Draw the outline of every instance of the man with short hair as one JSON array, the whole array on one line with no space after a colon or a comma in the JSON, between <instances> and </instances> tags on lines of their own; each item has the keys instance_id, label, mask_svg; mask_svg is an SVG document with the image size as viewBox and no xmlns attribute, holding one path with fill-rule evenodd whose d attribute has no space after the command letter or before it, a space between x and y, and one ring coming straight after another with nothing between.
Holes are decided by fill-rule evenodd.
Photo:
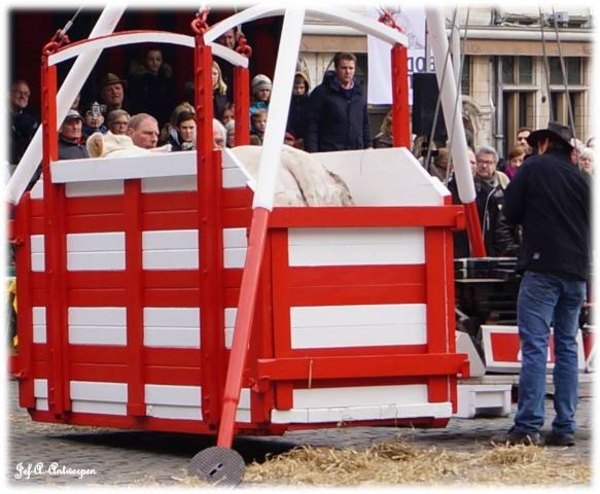
<instances>
[{"instance_id":1,"label":"man with short hair","mask_svg":"<svg viewBox=\"0 0 600 494\"><path fill-rule=\"evenodd\" d=\"M517 145L526 149L526 155L531 154L532 150L527 140L532 131L529 127L522 127L518 129L516 136L516 141L515 145Z\"/></svg>"},{"instance_id":2,"label":"man with short hair","mask_svg":"<svg viewBox=\"0 0 600 494\"><path fill-rule=\"evenodd\" d=\"M518 295L517 316L522 359L518 391L518 407L512 428L506 433L492 438L495 444L541 444L540 431L544 423L545 407L547 358L551 327L553 331L555 364L553 374L554 392L552 396L556 414L551 425L551 431L544 439L546 445L571 446L575 444L573 435L576 429L575 415L578 399L578 349L577 338L580 311L586 296L586 282L590 273L590 233L591 183L588 175L572 164L570 158L573 136L570 128L557 122L549 122L548 127L531 133L527 141L538 153L524 161L506 190L504 211L508 219L523 226L523 238L516 269L523 274Z\"/></svg>"},{"instance_id":3,"label":"man with short hair","mask_svg":"<svg viewBox=\"0 0 600 494\"><path fill-rule=\"evenodd\" d=\"M118 109L124 109L125 87L126 81L122 79L114 73L107 73L100 82L100 94L102 101L107 106L107 112Z\"/></svg>"},{"instance_id":4,"label":"man with short hair","mask_svg":"<svg viewBox=\"0 0 600 494\"><path fill-rule=\"evenodd\" d=\"M159 134L158 121L152 116L145 113L139 113L132 116L128 125L127 134L136 146L146 149L156 148L158 141Z\"/></svg>"},{"instance_id":5,"label":"man with short hair","mask_svg":"<svg viewBox=\"0 0 600 494\"><path fill-rule=\"evenodd\" d=\"M15 80L11 86L10 91L10 115L11 123L10 146L10 153L9 160L11 165L17 165L20 161L36 131L39 125L37 118L27 109L30 100L31 92L29 85L25 80Z\"/></svg>"},{"instance_id":6,"label":"man with short hair","mask_svg":"<svg viewBox=\"0 0 600 494\"><path fill-rule=\"evenodd\" d=\"M327 72L322 83L314 89L309 97L304 147L307 152L363 149L372 147L372 142L367 107L366 95L354 77L356 68L356 56L351 53L337 53L334 58L334 71Z\"/></svg>"}]
</instances>

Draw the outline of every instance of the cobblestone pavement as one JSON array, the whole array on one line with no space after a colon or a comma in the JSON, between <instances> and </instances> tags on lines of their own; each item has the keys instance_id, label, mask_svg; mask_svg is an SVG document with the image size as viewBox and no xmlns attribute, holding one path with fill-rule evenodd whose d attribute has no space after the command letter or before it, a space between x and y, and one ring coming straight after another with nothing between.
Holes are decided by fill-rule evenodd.
<instances>
[{"instance_id":1,"label":"cobblestone pavement","mask_svg":"<svg viewBox=\"0 0 600 494\"><path fill-rule=\"evenodd\" d=\"M8 417L9 453L6 482L11 487L22 487L35 485L56 486L97 485L131 486L148 484L170 486L181 485L181 479L185 477L189 460L200 450L214 444L214 439L183 434L150 432L67 426L32 422L25 410L18 408L16 380L8 384ZM472 419L452 419L445 429L427 429L354 427L286 433L283 437L253 438L237 438L234 444L235 449L249 462L253 460L262 461L267 453L277 454L288 450L297 445L304 445L363 448L375 443L400 438L419 448L437 447L454 451L475 452L483 448L490 448L489 437L507 429L512 423L511 417L479 417ZM573 456L584 461L592 459L592 393L582 393L577 414L579 428L576 434L577 445L571 448L556 449L560 454ZM54 461L60 475L52 475L47 472ZM553 416L551 400L546 399L547 416ZM38 463L45 472L39 475L33 467ZM27 474L29 464L32 470Z\"/></svg>"}]
</instances>

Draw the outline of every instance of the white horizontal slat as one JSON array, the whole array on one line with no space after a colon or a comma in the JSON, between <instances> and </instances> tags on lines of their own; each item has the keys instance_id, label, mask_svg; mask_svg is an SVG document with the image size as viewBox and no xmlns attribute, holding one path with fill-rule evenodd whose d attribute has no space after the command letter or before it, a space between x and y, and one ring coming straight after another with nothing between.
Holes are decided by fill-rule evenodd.
<instances>
[{"instance_id":1,"label":"white horizontal slat","mask_svg":"<svg viewBox=\"0 0 600 494\"><path fill-rule=\"evenodd\" d=\"M237 314L237 308L225 308L224 312L225 334L225 348L231 349L232 342L234 330L235 321Z\"/></svg>"},{"instance_id":2,"label":"white horizontal slat","mask_svg":"<svg viewBox=\"0 0 600 494\"><path fill-rule=\"evenodd\" d=\"M200 308L190 308L144 307L144 345L151 347L196 348L200 348Z\"/></svg>"},{"instance_id":3,"label":"white horizontal slat","mask_svg":"<svg viewBox=\"0 0 600 494\"><path fill-rule=\"evenodd\" d=\"M422 228L372 228L298 229L290 228L288 237L289 247L289 266L360 265L387 265L420 264L424 263L424 236Z\"/></svg>"},{"instance_id":4,"label":"white horizontal slat","mask_svg":"<svg viewBox=\"0 0 600 494\"><path fill-rule=\"evenodd\" d=\"M239 169L233 169L229 168L227 169L223 169L222 174L222 183L224 189L245 187L248 181L248 177Z\"/></svg>"},{"instance_id":5,"label":"white horizontal slat","mask_svg":"<svg viewBox=\"0 0 600 494\"><path fill-rule=\"evenodd\" d=\"M122 307L69 307L68 312L68 321L69 325L68 329L69 341L71 344L94 345L114 345L123 346L127 344L126 318L126 308Z\"/></svg>"},{"instance_id":6,"label":"white horizontal slat","mask_svg":"<svg viewBox=\"0 0 600 494\"><path fill-rule=\"evenodd\" d=\"M200 324L200 309L193 307L144 307L143 312L145 326L172 327L184 327L197 328Z\"/></svg>"},{"instance_id":7,"label":"white horizontal slat","mask_svg":"<svg viewBox=\"0 0 600 494\"><path fill-rule=\"evenodd\" d=\"M41 272L45 271L45 258L43 252L42 254L38 253L32 253L31 258L31 268L32 272Z\"/></svg>"},{"instance_id":8,"label":"white horizontal slat","mask_svg":"<svg viewBox=\"0 0 600 494\"><path fill-rule=\"evenodd\" d=\"M143 251L143 269L152 270L198 269L198 250L181 250L171 249L173 250L156 251Z\"/></svg>"},{"instance_id":9,"label":"white horizontal slat","mask_svg":"<svg viewBox=\"0 0 600 494\"><path fill-rule=\"evenodd\" d=\"M201 407L190 407L167 405L146 405L146 414L151 417L178 420L197 420L199 421L203 419Z\"/></svg>"},{"instance_id":10,"label":"white horizontal slat","mask_svg":"<svg viewBox=\"0 0 600 494\"><path fill-rule=\"evenodd\" d=\"M47 398L48 396L48 383L47 379L34 379L34 397L39 398Z\"/></svg>"},{"instance_id":11,"label":"white horizontal slat","mask_svg":"<svg viewBox=\"0 0 600 494\"><path fill-rule=\"evenodd\" d=\"M90 325L105 326L126 325L126 307L68 307L68 318L69 324L78 325Z\"/></svg>"},{"instance_id":12,"label":"white horizontal slat","mask_svg":"<svg viewBox=\"0 0 600 494\"><path fill-rule=\"evenodd\" d=\"M116 403L127 403L127 383L103 382L79 381L70 381L70 395L73 400L92 401Z\"/></svg>"},{"instance_id":13,"label":"white horizontal slat","mask_svg":"<svg viewBox=\"0 0 600 494\"><path fill-rule=\"evenodd\" d=\"M33 343L44 344L47 342L46 315L46 307L33 307L32 310L33 336Z\"/></svg>"},{"instance_id":14,"label":"white horizontal slat","mask_svg":"<svg viewBox=\"0 0 600 494\"><path fill-rule=\"evenodd\" d=\"M126 327L122 326L100 326L82 325L69 325L68 335L70 344L91 345L108 345L125 346L127 343Z\"/></svg>"},{"instance_id":15,"label":"white horizontal slat","mask_svg":"<svg viewBox=\"0 0 600 494\"><path fill-rule=\"evenodd\" d=\"M122 250L121 252L81 252L69 253L67 257L67 269L70 271L120 271L125 269L125 254Z\"/></svg>"},{"instance_id":16,"label":"white horizontal slat","mask_svg":"<svg viewBox=\"0 0 600 494\"><path fill-rule=\"evenodd\" d=\"M385 305L324 306L316 307L294 307L290 308L291 326L291 340L292 348L321 348L371 346L414 345L427 343L426 318L426 306L422 304L390 304Z\"/></svg>"},{"instance_id":17,"label":"white horizontal slat","mask_svg":"<svg viewBox=\"0 0 600 494\"><path fill-rule=\"evenodd\" d=\"M247 250L246 248L229 248L224 250L224 267L229 269L240 268L244 268Z\"/></svg>"},{"instance_id":18,"label":"white horizontal slat","mask_svg":"<svg viewBox=\"0 0 600 494\"><path fill-rule=\"evenodd\" d=\"M71 406L72 412L79 413L90 413L104 415L110 415L127 416L127 404L113 403L94 401L72 400Z\"/></svg>"},{"instance_id":19,"label":"white horizontal slat","mask_svg":"<svg viewBox=\"0 0 600 494\"><path fill-rule=\"evenodd\" d=\"M196 175L188 175L186 176L179 176L152 178L148 178L142 179L142 192L145 193L172 192L187 191L196 191Z\"/></svg>"},{"instance_id":20,"label":"white horizontal slat","mask_svg":"<svg viewBox=\"0 0 600 494\"><path fill-rule=\"evenodd\" d=\"M184 230L143 231L142 235L143 257L143 267L146 269L197 269L199 260L198 243L198 231L194 229Z\"/></svg>"},{"instance_id":21,"label":"white horizontal slat","mask_svg":"<svg viewBox=\"0 0 600 494\"><path fill-rule=\"evenodd\" d=\"M148 327L144 327L144 345L148 347L175 348L200 348L200 328L184 328L180 327L174 328Z\"/></svg>"},{"instance_id":22,"label":"white horizontal slat","mask_svg":"<svg viewBox=\"0 0 600 494\"><path fill-rule=\"evenodd\" d=\"M48 399L37 399L36 397L35 404L35 409L39 410L48 411L49 409L49 404Z\"/></svg>"},{"instance_id":23,"label":"white horizontal slat","mask_svg":"<svg viewBox=\"0 0 600 494\"><path fill-rule=\"evenodd\" d=\"M452 402L429 403L425 402L406 405L395 405L333 408L293 409L284 411L276 410L271 410L271 422L280 424L293 423L352 422L352 421L401 419L425 417L442 418L449 418L452 413Z\"/></svg>"},{"instance_id":24,"label":"white horizontal slat","mask_svg":"<svg viewBox=\"0 0 600 494\"><path fill-rule=\"evenodd\" d=\"M44 245L44 235L31 235L30 237L31 251L33 253L44 253L45 250Z\"/></svg>"},{"instance_id":25,"label":"white horizontal slat","mask_svg":"<svg viewBox=\"0 0 600 494\"><path fill-rule=\"evenodd\" d=\"M119 232L86 233L82 234L67 234L67 252L93 252L97 253L108 252L123 252L125 244L125 232Z\"/></svg>"},{"instance_id":26,"label":"white horizontal slat","mask_svg":"<svg viewBox=\"0 0 600 494\"><path fill-rule=\"evenodd\" d=\"M293 408L328 408L375 405L379 406L392 404L397 405L407 405L415 403L423 403L428 401L428 390L426 384L412 384L408 385L364 386L333 388L293 389Z\"/></svg>"},{"instance_id":27,"label":"white horizontal slat","mask_svg":"<svg viewBox=\"0 0 600 494\"><path fill-rule=\"evenodd\" d=\"M71 271L88 270L94 271L105 270L121 270L125 269L125 232L105 232L101 233L67 234L67 269Z\"/></svg>"},{"instance_id":28,"label":"white horizontal slat","mask_svg":"<svg viewBox=\"0 0 600 494\"><path fill-rule=\"evenodd\" d=\"M145 404L162 405L190 406L197 407L201 407L201 387L197 386L165 385L151 384L145 384Z\"/></svg>"},{"instance_id":29,"label":"white horizontal slat","mask_svg":"<svg viewBox=\"0 0 600 494\"><path fill-rule=\"evenodd\" d=\"M247 228L227 228L223 230L224 260L224 268L240 268L244 267L247 248Z\"/></svg>"},{"instance_id":30,"label":"white horizontal slat","mask_svg":"<svg viewBox=\"0 0 600 494\"><path fill-rule=\"evenodd\" d=\"M140 156L87 159L61 160L52 163L52 183L94 182L120 179L195 175L196 166L195 151L190 152L156 153Z\"/></svg>"},{"instance_id":31,"label":"white horizontal slat","mask_svg":"<svg viewBox=\"0 0 600 494\"><path fill-rule=\"evenodd\" d=\"M198 229L188 229L186 230L151 230L142 232L142 248L146 251L172 249L198 249Z\"/></svg>"},{"instance_id":32,"label":"white horizontal slat","mask_svg":"<svg viewBox=\"0 0 600 494\"><path fill-rule=\"evenodd\" d=\"M31 268L33 272L43 272L45 269L45 257L44 253L45 249L44 242L44 235L30 235L31 255Z\"/></svg>"},{"instance_id":33,"label":"white horizontal slat","mask_svg":"<svg viewBox=\"0 0 600 494\"><path fill-rule=\"evenodd\" d=\"M98 182L92 182L70 183L66 184L65 191L67 197L105 196L120 195L124 195L124 184L123 180L105 180Z\"/></svg>"}]
</instances>

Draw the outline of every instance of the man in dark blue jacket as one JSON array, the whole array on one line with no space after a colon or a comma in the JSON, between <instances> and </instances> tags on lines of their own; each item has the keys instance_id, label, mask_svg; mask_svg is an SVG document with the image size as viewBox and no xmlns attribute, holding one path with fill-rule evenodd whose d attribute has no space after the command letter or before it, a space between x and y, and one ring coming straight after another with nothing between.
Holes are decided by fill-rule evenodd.
<instances>
[{"instance_id":1,"label":"man in dark blue jacket","mask_svg":"<svg viewBox=\"0 0 600 494\"><path fill-rule=\"evenodd\" d=\"M545 438L545 445L574 446L575 414L578 398L578 351L576 339L580 312L585 296L590 264L590 222L591 194L589 177L571 162L573 136L570 128L556 122L549 122L548 128L535 131L528 138L528 143L539 152L525 161L506 189L504 212L509 221L523 225L523 237L516 268L523 273L518 298L518 325L522 356L518 404L513 427L505 434L492 438L493 443L524 444L541 444L540 431L544 422L544 406L547 356L551 325L553 329L555 364L553 375L555 389L553 396L555 415L551 425L551 431Z\"/></svg>"},{"instance_id":2,"label":"man in dark blue jacket","mask_svg":"<svg viewBox=\"0 0 600 494\"><path fill-rule=\"evenodd\" d=\"M316 87L310 95L304 146L307 152L363 149L372 147L366 97L360 86L354 79L356 64L356 56L351 53L337 53L334 58L334 71L325 74L323 83Z\"/></svg>"}]
</instances>

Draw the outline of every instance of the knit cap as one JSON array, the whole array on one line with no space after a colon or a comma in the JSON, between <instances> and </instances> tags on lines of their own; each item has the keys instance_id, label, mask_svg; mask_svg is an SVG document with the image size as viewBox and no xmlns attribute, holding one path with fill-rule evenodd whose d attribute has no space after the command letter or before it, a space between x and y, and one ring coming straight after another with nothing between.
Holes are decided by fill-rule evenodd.
<instances>
[{"instance_id":1,"label":"knit cap","mask_svg":"<svg viewBox=\"0 0 600 494\"><path fill-rule=\"evenodd\" d=\"M255 94L262 89L267 89L272 90L272 82L270 78L263 74L258 74L252 79L251 86L252 94Z\"/></svg>"}]
</instances>

